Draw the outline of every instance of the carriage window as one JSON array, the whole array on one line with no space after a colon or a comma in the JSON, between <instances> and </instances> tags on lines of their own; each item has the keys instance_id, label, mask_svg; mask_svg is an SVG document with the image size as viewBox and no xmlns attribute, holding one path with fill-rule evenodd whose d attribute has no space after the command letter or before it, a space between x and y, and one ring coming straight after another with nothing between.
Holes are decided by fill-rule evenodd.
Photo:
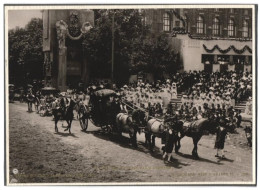
<instances>
[{"instance_id":1,"label":"carriage window","mask_svg":"<svg viewBox=\"0 0 260 190\"><path fill-rule=\"evenodd\" d=\"M230 19L229 18L228 27L228 35L229 37L233 37L234 35L234 20Z\"/></svg>"},{"instance_id":2,"label":"carriage window","mask_svg":"<svg viewBox=\"0 0 260 190\"><path fill-rule=\"evenodd\" d=\"M170 17L169 13L164 13L163 16L163 31L170 31Z\"/></svg>"},{"instance_id":3,"label":"carriage window","mask_svg":"<svg viewBox=\"0 0 260 190\"><path fill-rule=\"evenodd\" d=\"M197 29L197 34L203 34L204 32L204 21L202 17L200 15L197 19L197 25L196 23Z\"/></svg>"},{"instance_id":4,"label":"carriage window","mask_svg":"<svg viewBox=\"0 0 260 190\"><path fill-rule=\"evenodd\" d=\"M213 23L213 35L219 35L220 31L219 19L218 18L214 18Z\"/></svg>"}]
</instances>

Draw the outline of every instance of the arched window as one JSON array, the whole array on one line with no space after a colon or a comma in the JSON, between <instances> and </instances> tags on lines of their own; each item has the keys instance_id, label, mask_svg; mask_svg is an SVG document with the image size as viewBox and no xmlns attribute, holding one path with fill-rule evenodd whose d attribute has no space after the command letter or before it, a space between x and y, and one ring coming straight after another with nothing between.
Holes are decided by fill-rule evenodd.
<instances>
[{"instance_id":1,"label":"arched window","mask_svg":"<svg viewBox=\"0 0 260 190\"><path fill-rule=\"evenodd\" d=\"M233 19L229 19L228 24L228 36L230 37L234 37L234 20Z\"/></svg>"},{"instance_id":2,"label":"arched window","mask_svg":"<svg viewBox=\"0 0 260 190\"><path fill-rule=\"evenodd\" d=\"M163 31L167 31L165 32L170 31L170 26L171 28L170 23L170 17L169 13L164 13L163 16Z\"/></svg>"},{"instance_id":3,"label":"arched window","mask_svg":"<svg viewBox=\"0 0 260 190\"><path fill-rule=\"evenodd\" d=\"M196 26L196 30L197 34L203 34L204 32L204 21L202 17L200 15L197 19Z\"/></svg>"},{"instance_id":4,"label":"arched window","mask_svg":"<svg viewBox=\"0 0 260 190\"><path fill-rule=\"evenodd\" d=\"M218 18L214 18L213 23L213 35L219 35L220 33L220 28L219 19Z\"/></svg>"},{"instance_id":5,"label":"arched window","mask_svg":"<svg viewBox=\"0 0 260 190\"><path fill-rule=\"evenodd\" d=\"M242 37L246 37L245 38L249 36L249 29L248 22L249 21L245 20L244 19L243 24Z\"/></svg>"}]
</instances>

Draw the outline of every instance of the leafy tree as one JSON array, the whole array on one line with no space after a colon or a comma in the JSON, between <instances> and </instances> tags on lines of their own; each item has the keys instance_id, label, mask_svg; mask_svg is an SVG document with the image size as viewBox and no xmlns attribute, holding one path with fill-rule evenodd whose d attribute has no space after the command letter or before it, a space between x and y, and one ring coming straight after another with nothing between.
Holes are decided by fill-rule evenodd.
<instances>
[{"instance_id":1,"label":"leafy tree","mask_svg":"<svg viewBox=\"0 0 260 190\"><path fill-rule=\"evenodd\" d=\"M105 78L103 77L110 78L111 72L111 57L112 35L112 17L114 16L114 73L114 77L117 82L122 83L127 82L130 74L135 74L140 71L149 72L160 75L164 71L169 71L169 67L172 70L176 62L174 53L169 46L168 42L168 38L165 34L161 34L157 37L152 37L149 26L144 25L143 18L138 10L130 9L125 9L123 10L95 10L96 19L95 26L84 38L83 43L88 59L90 63L92 77Z\"/></svg>"},{"instance_id":2,"label":"leafy tree","mask_svg":"<svg viewBox=\"0 0 260 190\"><path fill-rule=\"evenodd\" d=\"M13 29L8 31L9 59L9 71L10 81L19 85L22 85L23 82L28 82L32 79L41 79L42 77L43 60L42 45L42 19L37 18L33 18L24 28L19 28Z\"/></svg>"}]
</instances>

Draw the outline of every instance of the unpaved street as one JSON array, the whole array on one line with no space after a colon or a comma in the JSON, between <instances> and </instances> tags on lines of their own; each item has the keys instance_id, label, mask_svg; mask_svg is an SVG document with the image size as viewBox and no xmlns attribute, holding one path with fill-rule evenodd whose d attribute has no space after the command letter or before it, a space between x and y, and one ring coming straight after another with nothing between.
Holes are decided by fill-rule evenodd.
<instances>
[{"instance_id":1,"label":"unpaved street","mask_svg":"<svg viewBox=\"0 0 260 190\"><path fill-rule=\"evenodd\" d=\"M9 157L10 181L21 183L52 183L79 182L83 183L94 182L223 182L252 181L252 150L246 144L246 139L243 130L239 129L239 134L232 134L225 144L227 160L220 160L214 157L216 151L214 148L215 136L203 136L198 146L199 160L192 159L191 153L193 146L192 139L186 137L181 140L182 146L179 154L172 153L174 158L173 163L167 164L162 160L160 139L156 139L156 148L154 152L150 153L144 143L144 134L138 135L138 149L132 148L129 144L129 139L126 133L122 138L115 136L109 136L100 130L101 129L91 124L86 133L82 132L78 121L74 120L72 124L72 135L70 135L63 129L59 121L59 133L55 133L54 128L54 122L51 117L41 117L34 112L28 114L26 105L16 102L10 104L9 133Z\"/></svg>"}]
</instances>

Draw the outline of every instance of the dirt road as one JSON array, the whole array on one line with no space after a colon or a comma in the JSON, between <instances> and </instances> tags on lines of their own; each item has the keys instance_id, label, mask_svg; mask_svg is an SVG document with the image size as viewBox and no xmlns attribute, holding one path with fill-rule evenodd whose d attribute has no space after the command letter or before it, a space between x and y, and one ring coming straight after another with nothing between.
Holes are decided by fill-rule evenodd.
<instances>
[{"instance_id":1,"label":"dirt road","mask_svg":"<svg viewBox=\"0 0 260 190\"><path fill-rule=\"evenodd\" d=\"M185 137L181 140L182 146L179 154L172 153L174 158L173 163L167 164L162 160L162 156L160 140L156 138L156 148L154 152L150 153L144 143L144 134L138 135L138 148L132 148L129 144L129 139L126 134L122 137L112 136L110 137L98 128L91 124L90 125L87 132L82 132L78 121L74 120L72 124L72 135L69 135L59 123L59 133L54 133L54 123L51 117L41 117L34 112L28 114L26 104L15 102L10 105L9 150L10 156L9 172L11 183L61 183L72 182L76 183L101 182L232 182L243 181L248 182L252 181L252 150L246 146L246 140L242 129L239 129L239 134L230 135L230 139L226 143L226 154L227 160L220 160L214 157L216 151L214 147L215 136L203 136L198 146L199 160L192 159L191 153L193 146L191 138Z\"/></svg>"}]
</instances>

